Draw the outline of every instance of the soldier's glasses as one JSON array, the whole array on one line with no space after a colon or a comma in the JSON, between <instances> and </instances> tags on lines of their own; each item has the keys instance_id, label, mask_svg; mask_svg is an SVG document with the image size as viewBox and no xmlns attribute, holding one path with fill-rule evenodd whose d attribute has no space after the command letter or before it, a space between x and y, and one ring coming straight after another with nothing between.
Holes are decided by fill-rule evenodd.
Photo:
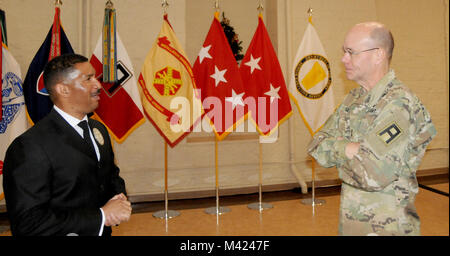
<instances>
[{"instance_id":1,"label":"soldier's glasses","mask_svg":"<svg viewBox=\"0 0 450 256\"><path fill-rule=\"evenodd\" d=\"M378 49L380 48L372 48L368 49L359 51L354 51L351 49L343 49L344 55L347 53L351 56L350 57L357 55L363 52L366 52Z\"/></svg>"}]
</instances>

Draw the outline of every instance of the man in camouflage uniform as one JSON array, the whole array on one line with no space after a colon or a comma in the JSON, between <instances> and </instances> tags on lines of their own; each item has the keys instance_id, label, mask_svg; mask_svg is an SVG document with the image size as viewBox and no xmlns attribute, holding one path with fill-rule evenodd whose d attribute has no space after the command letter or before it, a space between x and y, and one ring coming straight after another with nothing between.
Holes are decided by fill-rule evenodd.
<instances>
[{"instance_id":1,"label":"man in camouflage uniform","mask_svg":"<svg viewBox=\"0 0 450 256\"><path fill-rule=\"evenodd\" d=\"M418 192L418 185L416 177L416 171L428 145L437 132L428 112L417 97L400 81L396 77L394 71L389 68L394 44L391 33L384 25L373 22L356 24L347 34L343 47L344 54L342 61L345 67L347 78L358 83L360 87L352 90L320 131L316 133L308 147L308 152L324 167L336 166L342 179L339 230L339 235L420 235L420 220L414 205L415 196Z\"/></svg>"}]
</instances>

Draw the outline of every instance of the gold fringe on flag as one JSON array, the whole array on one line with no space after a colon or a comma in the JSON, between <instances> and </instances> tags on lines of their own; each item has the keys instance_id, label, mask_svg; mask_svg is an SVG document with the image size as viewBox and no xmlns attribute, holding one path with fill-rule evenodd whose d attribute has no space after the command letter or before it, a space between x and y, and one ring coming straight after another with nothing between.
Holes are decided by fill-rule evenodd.
<instances>
[{"instance_id":1,"label":"gold fringe on flag","mask_svg":"<svg viewBox=\"0 0 450 256\"><path fill-rule=\"evenodd\" d=\"M116 12L112 3L110 0L107 1L105 8L104 22L103 29L103 82L113 83L117 81L117 55L116 32Z\"/></svg>"}]
</instances>

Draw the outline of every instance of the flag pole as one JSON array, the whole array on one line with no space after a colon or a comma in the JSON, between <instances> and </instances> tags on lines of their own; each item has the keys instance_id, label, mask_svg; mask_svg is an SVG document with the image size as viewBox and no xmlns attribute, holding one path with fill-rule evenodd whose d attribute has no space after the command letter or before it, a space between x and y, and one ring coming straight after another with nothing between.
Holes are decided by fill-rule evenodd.
<instances>
[{"instance_id":1,"label":"flag pole","mask_svg":"<svg viewBox=\"0 0 450 256\"><path fill-rule=\"evenodd\" d=\"M167 143L168 142L164 141L164 148L165 160L164 164L165 172L164 182L165 186L164 192L165 204L165 209L163 212L162 210L154 213L153 216L159 218L168 219L179 216L181 214L177 211L173 210L168 210L168 150ZM165 15L167 10L169 3L168 5L167 0L163 0L162 5L163 11ZM108 0L109 3L110 0Z\"/></svg>"},{"instance_id":2,"label":"flag pole","mask_svg":"<svg viewBox=\"0 0 450 256\"><path fill-rule=\"evenodd\" d=\"M181 214L177 211L173 210L168 210L168 156L167 143L168 142L164 141L164 146L165 162L164 160L165 176L164 181L165 187L164 191L165 203L165 210L158 211L153 214L154 217L164 219L168 219L179 216Z\"/></svg>"},{"instance_id":3,"label":"flag pole","mask_svg":"<svg viewBox=\"0 0 450 256\"><path fill-rule=\"evenodd\" d=\"M211 207L204 210L208 214L220 216L219 215L232 211L227 207L219 207L219 181L218 160L218 139L216 134L215 139L215 185L216 203L216 207ZM214 8L215 10L215 16L218 20L220 7L219 6L219 0L215 0ZM218 219L217 221L217 226L218 224Z\"/></svg>"},{"instance_id":4,"label":"flag pole","mask_svg":"<svg viewBox=\"0 0 450 256\"><path fill-rule=\"evenodd\" d=\"M262 200L262 165L263 163L262 158L263 160L262 151L262 144L259 140L258 145L259 143L259 202L257 203L252 203L248 205L248 208L254 210L259 210L260 212L263 210L273 208L273 205L269 203L263 203Z\"/></svg>"},{"instance_id":5,"label":"flag pole","mask_svg":"<svg viewBox=\"0 0 450 256\"><path fill-rule=\"evenodd\" d=\"M321 199L316 199L315 196L315 166L314 162L315 162L314 158L312 158L311 166L312 172L312 180L311 184L312 188L312 197L307 199L304 199L300 202L303 204L308 205L312 205L313 207L313 216L314 214L314 206L317 205L321 205L325 204L325 200Z\"/></svg>"},{"instance_id":6,"label":"flag pole","mask_svg":"<svg viewBox=\"0 0 450 256\"><path fill-rule=\"evenodd\" d=\"M274 207L269 203L263 203L262 200L262 168L263 162L262 145L261 140L258 140L259 148L259 182L258 186L259 198L259 202L257 203L252 203L248 205L248 208L254 210L259 210L260 212L265 209L269 209ZM258 4L257 11L258 9L258 17L263 18L262 15L264 8L261 0L260 0Z\"/></svg>"},{"instance_id":7,"label":"flag pole","mask_svg":"<svg viewBox=\"0 0 450 256\"><path fill-rule=\"evenodd\" d=\"M216 215L220 215L232 211L227 207L220 207L219 204L219 180L218 161L218 140L216 136L215 137L215 188L216 202L216 206L205 209L206 214Z\"/></svg>"},{"instance_id":8,"label":"flag pole","mask_svg":"<svg viewBox=\"0 0 450 256\"><path fill-rule=\"evenodd\" d=\"M307 199L303 199L301 202L306 205L312 205L313 207L313 216L314 214L314 206L317 205L321 205L325 204L325 200L319 199L315 199L315 166L314 162L315 162L314 158L312 158L311 166L312 174L312 198ZM309 16L308 22L312 23L312 17L313 9L311 8L309 8L307 12ZM314 132L312 132L312 136L314 136Z\"/></svg>"}]
</instances>

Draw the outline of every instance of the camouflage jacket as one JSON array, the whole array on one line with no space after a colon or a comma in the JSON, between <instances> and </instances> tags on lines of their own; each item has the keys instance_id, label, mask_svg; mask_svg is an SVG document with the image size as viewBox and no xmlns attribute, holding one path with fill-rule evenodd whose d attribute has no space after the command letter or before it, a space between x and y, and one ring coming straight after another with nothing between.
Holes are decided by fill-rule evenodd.
<instances>
[{"instance_id":1,"label":"camouflage jacket","mask_svg":"<svg viewBox=\"0 0 450 256\"><path fill-rule=\"evenodd\" d=\"M339 235L420 235L420 221L414 205L415 196L418 192L418 185L416 177L416 171L425 152L427 146L437 133L428 112L416 96L396 78L394 71L390 70L377 84L374 88L368 91L361 87L353 89L345 98L343 102L327 121L322 129L314 135L312 142L308 145L308 152L324 167L336 167L342 180L339 231ZM345 154L345 147L350 142L359 142L360 146L356 155L350 161Z\"/></svg>"}]
</instances>

